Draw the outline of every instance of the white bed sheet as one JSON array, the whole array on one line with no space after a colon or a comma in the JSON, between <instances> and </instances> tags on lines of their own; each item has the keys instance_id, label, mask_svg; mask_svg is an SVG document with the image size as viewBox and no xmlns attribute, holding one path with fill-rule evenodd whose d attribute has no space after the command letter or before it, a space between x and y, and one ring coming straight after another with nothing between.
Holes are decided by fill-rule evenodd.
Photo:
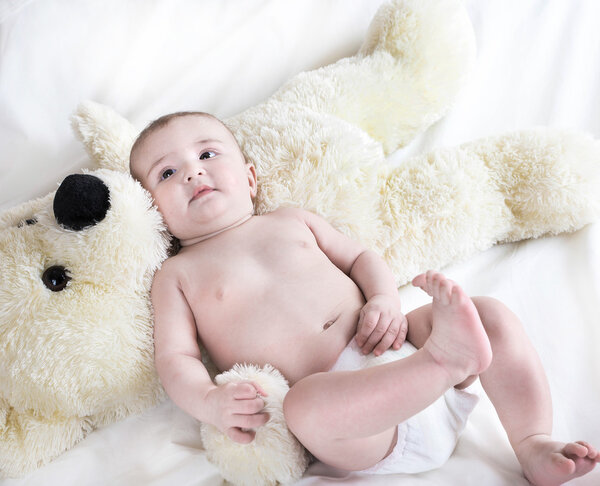
<instances>
[{"instance_id":1,"label":"white bed sheet","mask_svg":"<svg viewBox=\"0 0 600 486\"><path fill-rule=\"evenodd\" d=\"M140 126L162 113L183 109L201 109L225 118L263 100L294 73L332 62L355 51L380 0L154 0L106 0L6 0L0 6L0 210L51 191L64 176L86 165L85 153L70 132L68 117L81 99L92 99L112 106ZM596 26L600 8L598 0L465 0L478 38L478 57L473 75L449 114L408 147L389 157L396 164L410 154L533 125L546 125L583 129L600 138L600 31ZM571 234L499 246L445 269L452 278L462 283L469 293L490 295L502 299L520 316L544 363L553 393L556 438L585 439L600 445L600 317L600 221ZM197 425L168 401L150 411L99 430L47 466L23 478L3 481L2 485L219 485L223 481L201 451ZM449 462L439 470L413 476L364 477L313 464L299 485L349 484L448 485L526 485L490 402L483 397ZM428 301L420 291L408 287L401 290L405 311ZM572 483L591 486L600 484L600 470Z\"/></svg>"}]
</instances>

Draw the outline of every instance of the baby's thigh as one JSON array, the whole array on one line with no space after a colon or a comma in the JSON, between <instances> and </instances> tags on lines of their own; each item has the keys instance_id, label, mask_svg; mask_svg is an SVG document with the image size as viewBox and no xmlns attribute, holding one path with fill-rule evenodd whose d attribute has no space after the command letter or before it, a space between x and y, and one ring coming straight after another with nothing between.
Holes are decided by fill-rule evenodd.
<instances>
[{"instance_id":1,"label":"baby's thigh","mask_svg":"<svg viewBox=\"0 0 600 486\"><path fill-rule=\"evenodd\" d=\"M367 437L338 439L323 443L315 444L307 448L315 458L326 464L347 471L361 471L372 468L386 458L393 450L396 445L397 433L397 428L396 426L381 433Z\"/></svg>"},{"instance_id":2,"label":"baby's thigh","mask_svg":"<svg viewBox=\"0 0 600 486\"><path fill-rule=\"evenodd\" d=\"M407 340L418 349L422 347L429 337L432 330L432 304L427 304L408 313L406 316L408 323L408 329Z\"/></svg>"},{"instance_id":3,"label":"baby's thigh","mask_svg":"<svg viewBox=\"0 0 600 486\"><path fill-rule=\"evenodd\" d=\"M392 450L395 443L396 427L371 435L357 434L354 426L357 420L369 422L369 416L357 418L357 411L370 409L368 405L373 399L363 393L356 396L354 389L361 384L355 371L318 373L302 379L291 387L284 400L283 409L286 422L290 430L310 453L319 460L336 468L355 471L369 468L382 460ZM348 396L355 396L349 403Z\"/></svg>"}]
</instances>

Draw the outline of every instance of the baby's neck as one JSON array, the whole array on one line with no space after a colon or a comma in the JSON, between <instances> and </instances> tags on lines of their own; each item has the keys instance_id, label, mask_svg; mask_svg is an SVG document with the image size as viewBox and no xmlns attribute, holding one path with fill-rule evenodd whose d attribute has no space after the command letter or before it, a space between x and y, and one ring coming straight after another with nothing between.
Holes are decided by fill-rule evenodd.
<instances>
[{"instance_id":1,"label":"baby's neck","mask_svg":"<svg viewBox=\"0 0 600 486\"><path fill-rule=\"evenodd\" d=\"M242 217L231 224L224 227L216 231L187 240L185 242L181 242L181 245L184 247L193 245L204 241L214 237L224 232L239 226L246 222L253 216L253 212L250 212Z\"/></svg>"}]
</instances>

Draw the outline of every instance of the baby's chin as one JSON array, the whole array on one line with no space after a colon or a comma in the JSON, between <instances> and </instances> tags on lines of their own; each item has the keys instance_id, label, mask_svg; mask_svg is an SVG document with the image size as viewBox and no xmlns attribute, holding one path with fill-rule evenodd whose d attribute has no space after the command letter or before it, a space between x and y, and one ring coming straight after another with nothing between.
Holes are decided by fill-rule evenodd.
<instances>
[{"instance_id":1,"label":"baby's chin","mask_svg":"<svg viewBox=\"0 0 600 486\"><path fill-rule=\"evenodd\" d=\"M203 236L199 234L197 235L182 236L178 236L175 234L171 233L174 238L178 241L180 246L183 247L188 246L198 239L199 239Z\"/></svg>"},{"instance_id":2,"label":"baby's chin","mask_svg":"<svg viewBox=\"0 0 600 486\"><path fill-rule=\"evenodd\" d=\"M208 234L202 233L186 234L183 236L177 236L172 233L172 234L179 243L179 247L185 247L194 245L194 244L205 240Z\"/></svg>"},{"instance_id":3,"label":"baby's chin","mask_svg":"<svg viewBox=\"0 0 600 486\"><path fill-rule=\"evenodd\" d=\"M167 229L172 237L177 238L180 242L184 243L190 240L193 240L202 236L204 232L202 228L194 227L183 227L180 225L175 225L175 226L167 224Z\"/></svg>"}]
</instances>

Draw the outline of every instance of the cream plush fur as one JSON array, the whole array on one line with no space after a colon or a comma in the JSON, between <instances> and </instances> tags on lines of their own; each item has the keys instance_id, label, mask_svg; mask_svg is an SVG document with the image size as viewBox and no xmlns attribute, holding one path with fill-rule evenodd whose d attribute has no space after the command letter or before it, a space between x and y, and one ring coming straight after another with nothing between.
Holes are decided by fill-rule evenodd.
<instances>
[{"instance_id":1,"label":"cream plush fur","mask_svg":"<svg viewBox=\"0 0 600 486\"><path fill-rule=\"evenodd\" d=\"M247 159L256 165L260 179L255 211L260 214L280 206L300 206L321 214L342 231L379 251L391 266L400 286L423 269L440 267L501 242L575 230L600 216L600 144L586 135L545 129L521 131L417 156L390 168L384 155L402 147L447 112L474 59L474 35L460 0L405 0L382 6L358 55L295 77L265 102L226 121L237 138ZM146 192L126 174L128 152L138 130L109 108L86 101L73 118L74 128L100 169L93 172L109 189L111 206L103 220L78 232L58 225L52 207L54 193L0 214L0 397L0 470L2 475L17 475L45 463L80 440L93 428L150 407L164 397L153 368L152 323L148 294L152 274L166 256L167 245L163 225ZM275 420L258 432L253 447L242 449L206 426L202 432L208 456L221 467L224 476L237 484L268 484L291 481L303 474L307 457L285 427L280 405L288 385L276 371L238 366L217 380L257 377L274 399L267 403ZM46 268L57 264L68 268L71 280L62 292L49 292L40 279ZM36 224L19 224L33 218Z\"/></svg>"},{"instance_id":2,"label":"cream plush fur","mask_svg":"<svg viewBox=\"0 0 600 486\"><path fill-rule=\"evenodd\" d=\"M18 475L51 459L79 441L92 429L146 409L164 397L153 366L152 321L148 293L152 275L166 256L168 243L161 218L146 192L125 173L102 168L90 173L102 180L110 192L110 209L102 221L81 231L66 229L57 224L53 210L54 193L9 210L0 215L0 374L0 477ZM44 284L42 276L48 268L63 266L71 280L63 291L52 291Z\"/></svg>"}]
</instances>

